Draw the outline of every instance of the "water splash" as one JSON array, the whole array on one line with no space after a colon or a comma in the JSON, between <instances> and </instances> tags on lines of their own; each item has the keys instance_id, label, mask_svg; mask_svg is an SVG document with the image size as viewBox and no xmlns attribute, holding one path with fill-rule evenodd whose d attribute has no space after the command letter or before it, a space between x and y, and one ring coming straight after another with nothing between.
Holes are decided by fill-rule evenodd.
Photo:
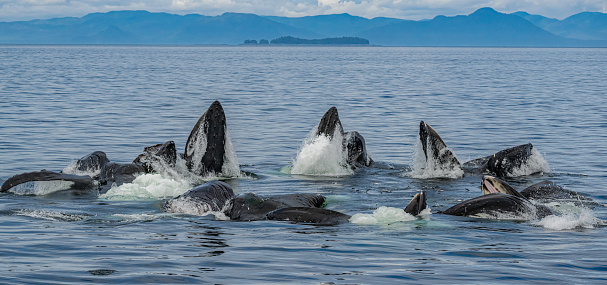
<instances>
[{"instance_id":1,"label":"water splash","mask_svg":"<svg viewBox=\"0 0 607 285\"><path fill-rule=\"evenodd\" d=\"M332 138L324 135L316 135L317 131L316 128L310 132L299 150L296 158L290 171L291 174L295 174L321 176L346 176L354 173L347 162L347 152L343 145L343 136L336 127Z\"/></svg>"},{"instance_id":2,"label":"water splash","mask_svg":"<svg viewBox=\"0 0 607 285\"><path fill-rule=\"evenodd\" d=\"M577 229L590 229L598 226L602 226L607 224L605 221L597 218L592 210L583 206L578 206L573 203L562 203L552 202L554 203L545 204L556 214L550 215L532 223L533 225L542 227L551 230L559 231Z\"/></svg>"},{"instance_id":3,"label":"water splash","mask_svg":"<svg viewBox=\"0 0 607 285\"><path fill-rule=\"evenodd\" d=\"M190 144L186 145L186 156L191 156L191 160L192 166L191 164L192 171L196 173L200 173L203 168L202 163L202 159L206 153L207 145L207 140L206 133L200 129L196 132L195 143Z\"/></svg>"},{"instance_id":4,"label":"water splash","mask_svg":"<svg viewBox=\"0 0 607 285\"><path fill-rule=\"evenodd\" d=\"M224 214L224 210L232 205L229 202L228 205L224 205L224 209L221 211L214 211L212 206L208 204L199 202L201 201L190 197L179 197L172 200L166 204L166 212L185 214L190 215L203 216L214 215L217 220L230 220L230 218Z\"/></svg>"},{"instance_id":5,"label":"water splash","mask_svg":"<svg viewBox=\"0 0 607 285\"><path fill-rule=\"evenodd\" d=\"M45 195L65 190L69 190L75 183L71 181L66 181L55 180L51 181L29 181L15 186L10 188L9 192L19 195Z\"/></svg>"},{"instance_id":6,"label":"water splash","mask_svg":"<svg viewBox=\"0 0 607 285\"><path fill-rule=\"evenodd\" d=\"M349 220L351 223L367 225L380 224L389 224L399 222L403 222L417 220L417 217L407 213L402 209L398 208L381 206L377 209L371 214L363 214L361 213L353 215ZM419 215L427 215L431 214L430 208L425 208Z\"/></svg>"},{"instance_id":7,"label":"water splash","mask_svg":"<svg viewBox=\"0 0 607 285\"><path fill-rule=\"evenodd\" d=\"M180 195L184 193L191 188L188 180L176 180L172 178L163 176L159 174L144 174L135 178L132 183L126 183L119 186L114 186L104 194L100 195L98 198L112 200L154 200L170 198Z\"/></svg>"},{"instance_id":8,"label":"water splash","mask_svg":"<svg viewBox=\"0 0 607 285\"><path fill-rule=\"evenodd\" d=\"M525 162L518 167L513 168L511 172L507 175L511 177L516 177L525 176L537 173L549 173L549 166L547 161L540 153L537 149L533 148L529 157Z\"/></svg>"},{"instance_id":9,"label":"water splash","mask_svg":"<svg viewBox=\"0 0 607 285\"><path fill-rule=\"evenodd\" d=\"M464 176L464 172L460 165L452 163L450 159L447 163L442 163L431 155L426 158L423 149L422 143L427 143L427 149L431 149L430 142L422 142L420 136L418 135L414 148L413 161L413 170L408 175L413 178L423 179L434 178L460 178ZM450 148L446 147L442 149L441 148L439 156L441 157L445 155L455 155Z\"/></svg>"},{"instance_id":10,"label":"water splash","mask_svg":"<svg viewBox=\"0 0 607 285\"><path fill-rule=\"evenodd\" d=\"M222 166L222 171L221 175L224 177L240 177L241 175L240 167L237 158L229 133L226 130L225 137L225 144L224 163Z\"/></svg>"}]
</instances>

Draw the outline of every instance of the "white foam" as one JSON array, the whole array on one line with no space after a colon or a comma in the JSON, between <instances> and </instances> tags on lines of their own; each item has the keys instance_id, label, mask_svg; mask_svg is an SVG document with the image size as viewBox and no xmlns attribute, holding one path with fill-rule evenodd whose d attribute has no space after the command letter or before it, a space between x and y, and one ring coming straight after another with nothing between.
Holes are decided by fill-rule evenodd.
<instances>
[{"instance_id":1,"label":"white foam","mask_svg":"<svg viewBox=\"0 0 607 285\"><path fill-rule=\"evenodd\" d=\"M115 217L127 222L151 221L157 220L171 215L166 213L154 214L144 213L142 214L113 214L112 217Z\"/></svg>"},{"instance_id":2,"label":"white foam","mask_svg":"<svg viewBox=\"0 0 607 285\"><path fill-rule=\"evenodd\" d=\"M211 205L204 203L202 203L199 201L190 197L180 197L169 201L166 205L166 211L172 213L178 213L192 215L201 216L214 215L217 220L230 220L222 211L213 211ZM224 208L229 206L230 205L225 205Z\"/></svg>"},{"instance_id":3,"label":"white foam","mask_svg":"<svg viewBox=\"0 0 607 285\"><path fill-rule=\"evenodd\" d=\"M544 157L534 148L533 148L529 157L524 164L520 165L520 167L516 167L512 169L508 176L513 177L525 176L537 173L549 173L549 167L548 163Z\"/></svg>"},{"instance_id":4,"label":"white foam","mask_svg":"<svg viewBox=\"0 0 607 285\"><path fill-rule=\"evenodd\" d=\"M361 213L353 215L349 220L351 223L367 225L378 224L389 224L399 222L403 222L416 220L418 218L405 212L403 209L390 207L381 206L377 209L371 214L363 214ZM420 213L420 215L427 215L431 214L431 210L427 208Z\"/></svg>"},{"instance_id":5,"label":"white foam","mask_svg":"<svg viewBox=\"0 0 607 285\"><path fill-rule=\"evenodd\" d=\"M240 167L237 158L229 133L226 130L225 137L225 144L224 149L225 147L224 158L224 163L222 166L222 177L240 177L241 175Z\"/></svg>"},{"instance_id":6,"label":"white foam","mask_svg":"<svg viewBox=\"0 0 607 285\"><path fill-rule=\"evenodd\" d=\"M51 211L39 210L30 210L24 209L16 211L15 215L25 216L34 218L55 221L78 221L86 219L89 216L81 214L71 214Z\"/></svg>"},{"instance_id":7,"label":"white foam","mask_svg":"<svg viewBox=\"0 0 607 285\"><path fill-rule=\"evenodd\" d=\"M579 207L572 203L562 203L562 204L554 202L554 203L545 204L556 214L547 216L540 220L532 223L533 225L540 226L547 229L558 231L585 228L593 228L597 226L605 225L605 222L595 217L593 211L585 207Z\"/></svg>"},{"instance_id":8,"label":"white foam","mask_svg":"<svg viewBox=\"0 0 607 285\"><path fill-rule=\"evenodd\" d=\"M290 171L291 174L295 174L321 176L346 176L354 173L347 162L347 151L343 146L343 137L337 127L332 138L324 135L316 135L317 130L315 129L307 136L298 152L297 156Z\"/></svg>"},{"instance_id":9,"label":"white foam","mask_svg":"<svg viewBox=\"0 0 607 285\"><path fill-rule=\"evenodd\" d=\"M455 164L450 161L447 163L441 163L431 155L426 160L426 156L424 153L422 144L419 134L414 147L413 164L413 170L408 174L413 178L423 179L434 178L460 178L464 176L464 172L460 165ZM445 155L450 151L450 155L456 156L455 155L450 148L446 147L440 150L440 156ZM427 149L430 151L430 143L426 140Z\"/></svg>"},{"instance_id":10,"label":"white foam","mask_svg":"<svg viewBox=\"0 0 607 285\"><path fill-rule=\"evenodd\" d=\"M191 188L188 180L176 180L173 178L163 176L159 174L144 174L137 177L130 183L126 183L119 186L114 186L104 194L98 196L103 199L114 200L153 200L169 198L183 194Z\"/></svg>"},{"instance_id":11,"label":"white foam","mask_svg":"<svg viewBox=\"0 0 607 285\"><path fill-rule=\"evenodd\" d=\"M45 195L60 191L71 189L75 182L69 181L54 180L52 181L30 181L14 186L7 191L19 195Z\"/></svg>"}]
</instances>

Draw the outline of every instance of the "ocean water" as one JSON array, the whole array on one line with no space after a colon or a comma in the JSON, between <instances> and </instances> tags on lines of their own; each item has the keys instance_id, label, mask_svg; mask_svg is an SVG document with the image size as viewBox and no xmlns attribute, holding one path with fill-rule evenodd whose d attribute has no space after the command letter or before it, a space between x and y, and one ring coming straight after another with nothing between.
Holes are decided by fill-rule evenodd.
<instances>
[{"instance_id":1,"label":"ocean water","mask_svg":"<svg viewBox=\"0 0 607 285\"><path fill-rule=\"evenodd\" d=\"M192 187L187 181L171 175L147 175L105 194L28 196L0 193L0 283L56 284L109 283L195 283L250 284L292 283L315 284L472 283L604 283L607 278L606 218L607 140L607 49L312 47L174 46L0 46L0 183L18 173L42 170L60 171L77 159L96 150L105 151L111 161L129 163L147 146L174 139L180 153L195 122L214 100L220 100L226 113L228 129L241 169L254 174L226 181L239 193L251 192L263 196L293 193L315 193L327 196L327 208L355 216L352 222L335 226L315 226L272 221L238 222L220 218L163 213L162 203ZM417 135L420 119L432 125L461 162L489 155L506 148L531 142L547 166L547 172L507 179L517 190L546 179L588 196L592 200L549 204L556 214L540 220L502 220L446 216L437 212L480 194L481 175L467 174L459 179L414 175ZM336 172L326 175L290 174L300 155L309 157L331 145L320 140L311 145L309 135L331 105L337 107L345 131L357 131L365 137L367 149L375 163L371 167L349 173ZM400 210L421 189L427 192L429 209L420 217L403 216Z\"/></svg>"}]
</instances>

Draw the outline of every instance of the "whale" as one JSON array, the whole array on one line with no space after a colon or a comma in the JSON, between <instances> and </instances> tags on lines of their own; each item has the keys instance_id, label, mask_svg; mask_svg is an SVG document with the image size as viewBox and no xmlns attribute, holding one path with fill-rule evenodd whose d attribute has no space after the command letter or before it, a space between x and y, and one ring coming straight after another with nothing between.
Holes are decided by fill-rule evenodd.
<instances>
[{"instance_id":1,"label":"whale","mask_svg":"<svg viewBox=\"0 0 607 285\"><path fill-rule=\"evenodd\" d=\"M95 151L95 152L88 154L77 160L74 165L63 170L63 173L68 174L86 174L96 181L99 186L101 191L103 192L114 186L119 186L123 184L132 182L137 176L146 173L146 166L141 163L119 163L110 161L105 153L101 151Z\"/></svg>"},{"instance_id":2,"label":"whale","mask_svg":"<svg viewBox=\"0 0 607 285\"><path fill-rule=\"evenodd\" d=\"M144 148L143 153L133 160L133 164L139 164L145 169L146 173L154 173L161 172L167 168L173 168L176 166L178 154L176 148L174 141L168 141L162 144L157 144L150 146Z\"/></svg>"},{"instance_id":3,"label":"whale","mask_svg":"<svg viewBox=\"0 0 607 285\"><path fill-rule=\"evenodd\" d=\"M591 199L582 193L566 189L550 181L546 180L536 183L520 191L518 191L511 186L506 182L496 177L485 175L481 183L481 187L483 194L498 193L502 193L520 197L530 200L537 200L543 202L547 202L563 200L578 202L585 201L591 201Z\"/></svg>"},{"instance_id":4,"label":"whale","mask_svg":"<svg viewBox=\"0 0 607 285\"><path fill-rule=\"evenodd\" d=\"M435 129L421 120L420 125L418 138L423 150L426 167L439 167L442 169L453 171L463 170L467 172L478 173L486 173L501 177L509 177L513 175L515 169L519 169L526 163L532 155L533 145L529 143L505 149L497 152L491 155L461 163L457 158L451 149L449 149Z\"/></svg>"},{"instance_id":5,"label":"whale","mask_svg":"<svg viewBox=\"0 0 607 285\"><path fill-rule=\"evenodd\" d=\"M546 206L535 204L524 198L516 196L500 193L491 193L466 200L438 213L449 215L501 219L519 219L528 220L541 219L553 213Z\"/></svg>"},{"instance_id":6,"label":"whale","mask_svg":"<svg viewBox=\"0 0 607 285\"><path fill-rule=\"evenodd\" d=\"M112 186L119 186L125 183L130 183L139 175L145 173L145 169L141 164L129 163L118 163L110 161L105 153L101 151L96 151L82 157L61 172L57 172L45 170L24 173L13 176L3 183L0 192L10 192L22 195L46 195L57 192L68 191L75 195L81 195L85 193L96 193L108 191Z\"/></svg>"},{"instance_id":7,"label":"whale","mask_svg":"<svg viewBox=\"0 0 607 285\"><path fill-rule=\"evenodd\" d=\"M490 173L499 177L509 177L515 169L519 168L528 161L532 154L533 145L530 143L525 144L505 149L498 152L492 155L472 160L464 163L464 167L470 170L474 170L477 169L477 171Z\"/></svg>"},{"instance_id":8,"label":"whale","mask_svg":"<svg viewBox=\"0 0 607 285\"><path fill-rule=\"evenodd\" d=\"M481 184L482 195L462 202L451 207L439 213L458 216L467 216L488 218L525 219L540 219L552 214L552 211L543 205L531 202L533 196L537 194L535 190L542 187L533 185L525 193L519 192L502 180L495 177L487 175L483 177ZM558 192L565 189L560 188Z\"/></svg>"},{"instance_id":9,"label":"whale","mask_svg":"<svg viewBox=\"0 0 607 285\"><path fill-rule=\"evenodd\" d=\"M165 202L162 209L166 212L187 214L203 216L209 214L222 214L231 220L238 221L272 220L321 225L336 225L348 221L351 216L343 213L323 208L326 198L318 194L290 194L267 197L262 197L252 193L236 196L231 186L223 181L211 181L193 188L181 195ZM425 193L417 194L406 207L404 211L415 216L426 208Z\"/></svg>"},{"instance_id":10,"label":"whale","mask_svg":"<svg viewBox=\"0 0 607 285\"><path fill-rule=\"evenodd\" d=\"M93 176L98 175L105 166L111 161L107 157L106 153L99 151L95 151L89 154L88 154L77 160L74 166L74 171L77 173L88 173Z\"/></svg>"},{"instance_id":11,"label":"whale","mask_svg":"<svg viewBox=\"0 0 607 285\"><path fill-rule=\"evenodd\" d=\"M333 139L336 133L341 135L343 142L342 142L344 150L347 152L347 163L353 169L370 166L373 162L366 149L366 145L364 137L356 131L344 132L342 124L340 120L337 108L334 106L327 111L326 111L317 127L316 135L319 136L323 135Z\"/></svg>"},{"instance_id":12,"label":"whale","mask_svg":"<svg viewBox=\"0 0 607 285\"><path fill-rule=\"evenodd\" d=\"M28 195L46 194L59 191L68 190L82 191L87 189L103 192L108 190L112 187L132 182L137 176L147 173L160 173L167 169L175 168L179 159L185 160L188 170L197 175L204 176L215 175L234 176L233 172L225 174L225 164L230 161L237 166L235 154L229 155L228 150L229 138L226 132L226 121L223 109L219 102L215 101L203 114L196 123L187 140L184 154L178 154L174 141L170 141L145 147L142 153L134 159L132 163L119 163L110 161L104 151L94 151L73 162L61 172L43 171L28 172L13 176L2 184L2 192L16 192Z\"/></svg>"},{"instance_id":13,"label":"whale","mask_svg":"<svg viewBox=\"0 0 607 285\"><path fill-rule=\"evenodd\" d=\"M249 221L273 219L276 220L286 220L290 218L296 221L295 216L288 215L283 212L279 215L268 215L273 212L280 209L285 209L298 208L300 213L307 211L306 223L311 223L336 224L342 222L343 214L331 210L317 211L313 209L322 207L325 201L325 197L317 194L291 194L268 197L262 197L252 193L236 196L235 195L231 186L223 181L211 181L193 188L178 197L168 200L163 206L164 211L172 213L178 213L198 215L202 216L212 213L222 213L231 220L238 221ZM333 219L329 218L332 215Z\"/></svg>"},{"instance_id":14,"label":"whale","mask_svg":"<svg viewBox=\"0 0 607 285\"><path fill-rule=\"evenodd\" d=\"M422 148L425 160L425 168L439 168L445 171L453 172L456 171L462 172L462 167L460 162L450 148L449 149L442 139L433 127L423 121L420 122L418 137Z\"/></svg>"},{"instance_id":15,"label":"whale","mask_svg":"<svg viewBox=\"0 0 607 285\"><path fill-rule=\"evenodd\" d=\"M228 145L230 142L227 134L226 117L222 106L219 101L214 101L211 105L200 117L191 132L187 140L185 147L184 157L188 169L195 174L201 176L218 175L229 175L224 168L226 163L231 159L236 159L226 156L229 154Z\"/></svg>"},{"instance_id":16,"label":"whale","mask_svg":"<svg viewBox=\"0 0 607 285\"><path fill-rule=\"evenodd\" d=\"M214 101L208 109L199 119L192 130L187 140L184 153L188 169L197 174L203 176L209 173L221 173L224 160L225 146L226 117L222 107L219 101Z\"/></svg>"},{"instance_id":17,"label":"whale","mask_svg":"<svg viewBox=\"0 0 607 285\"><path fill-rule=\"evenodd\" d=\"M45 195L66 190L73 190L74 194L78 194L87 192L98 189L99 185L93 178L87 175L80 175L68 174L44 170L31 172L14 175L5 181L0 188L0 192L9 192L22 195Z\"/></svg>"}]
</instances>

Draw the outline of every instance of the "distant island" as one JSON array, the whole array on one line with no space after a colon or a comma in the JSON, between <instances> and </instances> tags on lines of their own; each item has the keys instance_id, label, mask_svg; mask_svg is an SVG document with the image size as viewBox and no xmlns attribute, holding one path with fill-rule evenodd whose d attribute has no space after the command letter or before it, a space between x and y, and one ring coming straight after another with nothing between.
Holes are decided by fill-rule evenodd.
<instances>
[{"instance_id":1,"label":"distant island","mask_svg":"<svg viewBox=\"0 0 607 285\"><path fill-rule=\"evenodd\" d=\"M341 37L318 39L303 39L295 37L289 36L284 36L270 41L271 44L301 45L369 45L369 40L363 38L357 37Z\"/></svg>"}]
</instances>

